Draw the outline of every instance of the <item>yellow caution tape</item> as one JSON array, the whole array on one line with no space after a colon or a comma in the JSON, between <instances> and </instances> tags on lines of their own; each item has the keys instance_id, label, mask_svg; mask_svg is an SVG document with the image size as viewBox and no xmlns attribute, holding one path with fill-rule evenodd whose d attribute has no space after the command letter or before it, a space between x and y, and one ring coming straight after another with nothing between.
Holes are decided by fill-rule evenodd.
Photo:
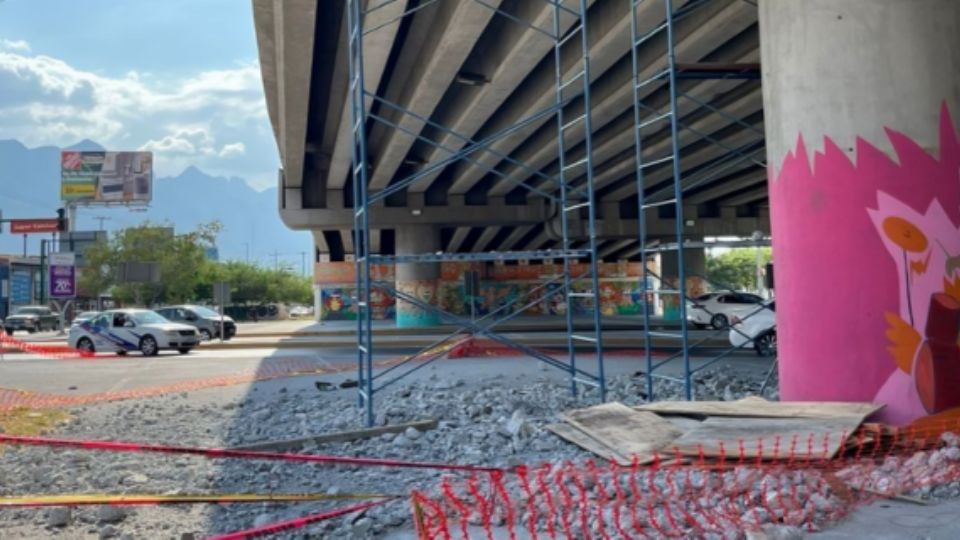
<instances>
[{"instance_id":1,"label":"yellow caution tape","mask_svg":"<svg viewBox=\"0 0 960 540\"><path fill-rule=\"evenodd\" d=\"M329 500L397 499L396 495L356 493L345 493L343 494L203 494L181 495L151 494L127 494L123 495L105 494L79 494L14 496L0 497L0 507L72 506L87 505L148 505L218 503L293 502L309 502Z\"/></svg>"}]
</instances>

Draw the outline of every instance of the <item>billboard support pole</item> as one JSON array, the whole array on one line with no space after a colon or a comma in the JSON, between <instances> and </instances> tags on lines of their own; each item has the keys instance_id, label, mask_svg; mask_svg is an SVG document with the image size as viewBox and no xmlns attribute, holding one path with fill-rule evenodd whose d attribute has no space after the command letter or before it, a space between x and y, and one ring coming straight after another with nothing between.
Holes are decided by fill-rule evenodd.
<instances>
[{"instance_id":1,"label":"billboard support pole","mask_svg":"<svg viewBox=\"0 0 960 540\"><path fill-rule=\"evenodd\" d=\"M66 205L68 219L67 220L67 228L68 232L75 232L76 230L77 207L76 204L72 202L68 202Z\"/></svg>"},{"instance_id":2,"label":"billboard support pole","mask_svg":"<svg viewBox=\"0 0 960 540\"><path fill-rule=\"evenodd\" d=\"M27 234L23 234L23 257L26 258L28 254L27 253Z\"/></svg>"},{"instance_id":3,"label":"billboard support pole","mask_svg":"<svg viewBox=\"0 0 960 540\"><path fill-rule=\"evenodd\" d=\"M46 292L47 294L46 286L46 282L48 278L45 269L46 264L47 240L41 238L40 245L40 305L47 305Z\"/></svg>"}]
</instances>

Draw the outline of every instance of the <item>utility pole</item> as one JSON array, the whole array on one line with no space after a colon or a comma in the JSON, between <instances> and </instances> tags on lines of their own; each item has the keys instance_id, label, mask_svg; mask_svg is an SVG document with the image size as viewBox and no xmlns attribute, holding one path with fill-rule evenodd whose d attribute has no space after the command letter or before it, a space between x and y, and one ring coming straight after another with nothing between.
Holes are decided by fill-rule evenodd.
<instances>
[{"instance_id":1,"label":"utility pole","mask_svg":"<svg viewBox=\"0 0 960 540\"><path fill-rule=\"evenodd\" d=\"M274 263L275 271L279 271L279 252L275 250L272 254L270 254L274 259Z\"/></svg>"},{"instance_id":2,"label":"utility pole","mask_svg":"<svg viewBox=\"0 0 960 540\"><path fill-rule=\"evenodd\" d=\"M248 242L244 242L245 250L245 261L248 265L250 262L250 243Z\"/></svg>"},{"instance_id":3,"label":"utility pole","mask_svg":"<svg viewBox=\"0 0 960 540\"><path fill-rule=\"evenodd\" d=\"M108 221L112 218L105 216L97 216L93 217L93 219L99 222L99 231L104 231L104 221Z\"/></svg>"},{"instance_id":4,"label":"utility pole","mask_svg":"<svg viewBox=\"0 0 960 540\"><path fill-rule=\"evenodd\" d=\"M306 258L307 252L303 251L300 252L301 256L301 275L305 276L307 275L306 270Z\"/></svg>"}]
</instances>

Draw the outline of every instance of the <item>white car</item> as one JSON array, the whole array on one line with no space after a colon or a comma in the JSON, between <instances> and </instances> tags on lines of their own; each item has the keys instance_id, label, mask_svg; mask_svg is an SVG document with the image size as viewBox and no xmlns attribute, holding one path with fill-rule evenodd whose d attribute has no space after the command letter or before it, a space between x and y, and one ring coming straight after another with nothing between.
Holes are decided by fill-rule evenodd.
<instances>
[{"instance_id":1,"label":"white car","mask_svg":"<svg viewBox=\"0 0 960 540\"><path fill-rule=\"evenodd\" d=\"M688 304L687 317L688 322L699 328L705 328L709 326L717 330L728 328L732 316L739 314L746 308L751 308L763 303L764 299L754 294L738 292L719 292L701 295Z\"/></svg>"},{"instance_id":2,"label":"white car","mask_svg":"<svg viewBox=\"0 0 960 540\"><path fill-rule=\"evenodd\" d=\"M91 320L72 327L69 332L68 343L72 348L89 352L115 352L119 354L125 354L130 351L139 351L145 356L154 356L161 350L175 350L184 355L199 344L199 338L195 327L171 322L151 310L139 309L119 309L102 312Z\"/></svg>"},{"instance_id":3,"label":"white car","mask_svg":"<svg viewBox=\"0 0 960 540\"><path fill-rule=\"evenodd\" d=\"M775 301L771 301L761 306L754 306L732 316L729 337L732 346L740 348L752 345L758 355L763 356L775 356L777 352L777 340L775 310Z\"/></svg>"}]
</instances>

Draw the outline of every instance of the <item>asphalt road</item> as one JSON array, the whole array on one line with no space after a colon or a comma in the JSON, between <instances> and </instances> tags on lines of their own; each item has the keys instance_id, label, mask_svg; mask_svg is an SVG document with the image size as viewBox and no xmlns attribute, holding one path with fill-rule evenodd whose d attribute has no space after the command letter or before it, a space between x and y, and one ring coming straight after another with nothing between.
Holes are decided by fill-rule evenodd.
<instances>
[{"instance_id":1,"label":"asphalt road","mask_svg":"<svg viewBox=\"0 0 960 540\"><path fill-rule=\"evenodd\" d=\"M135 353L123 356L102 353L91 359L58 360L30 354L4 355L0 361L0 388L63 395L80 395L141 389L247 373L287 376L291 373L306 373L311 379L324 378L338 381L355 376L356 355L352 346L343 349L287 348L255 348L220 350L197 349L185 355L165 351L156 357L145 358ZM456 370L464 378L499 372L520 376L545 372L564 374L533 359L518 356L453 359L440 360L444 364L455 362ZM644 360L635 354L627 355L612 352L605 355L605 366L609 376L643 370ZM758 358L750 351L741 351L723 362L751 370L765 370L771 360ZM394 351L385 348L375 359L385 361L401 357L409 351L401 347ZM596 371L596 359L589 355L578 355L579 366L590 371ZM679 359L664 367L663 373L677 375L681 373L682 365ZM693 357L693 366L702 365L706 357ZM317 375L315 369L323 370L327 374Z\"/></svg>"}]
</instances>

